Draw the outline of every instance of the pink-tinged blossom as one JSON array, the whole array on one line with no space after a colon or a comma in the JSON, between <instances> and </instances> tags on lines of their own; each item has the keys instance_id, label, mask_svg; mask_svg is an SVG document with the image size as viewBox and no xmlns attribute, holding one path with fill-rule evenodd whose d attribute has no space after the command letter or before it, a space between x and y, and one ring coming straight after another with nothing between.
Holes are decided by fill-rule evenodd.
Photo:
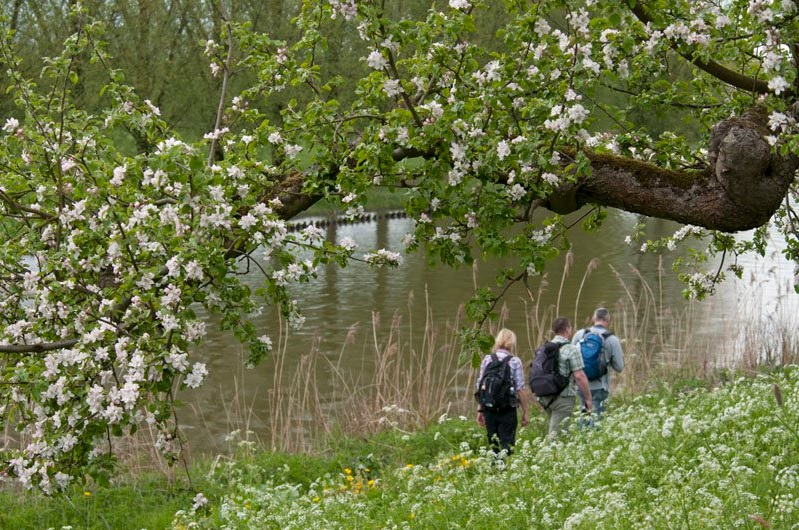
<instances>
[{"instance_id":1,"label":"pink-tinged blossom","mask_svg":"<svg viewBox=\"0 0 799 530\"><path fill-rule=\"evenodd\" d=\"M181 265L181 260L179 256L174 256L168 260L165 265L167 269L167 277L179 277L180 273Z\"/></svg>"},{"instance_id":2,"label":"pink-tinged blossom","mask_svg":"<svg viewBox=\"0 0 799 530\"><path fill-rule=\"evenodd\" d=\"M276 50L275 60L278 64L283 65L288 61L287 51L288 51L285 47L281 47Z\"/></svg>"},{"instance_id":3,"label":"pink-tinged blossom","mask_svg":"<svg viewBox=\"0 0 799 530\"><path fill-rule=\"evenodd\" d=\"M286 156L291 159L293 159L304 149L300 146L295 144L287 144L284 149Z\"/></svg>"},{"instance_id":4,"label":"pink-tinged blossom","mask_svg":"<svg viewBox=\"0 0 799 530\"><path fill-rule=\"evenodd\" d=\"M501 72L501 66L498 60L494 60L486 64L484 68L485 74L485 79L489 81L499 81L501 78L500 74Z\"/></svg>"},{"instance_id":5,"label":"pink-tinged blossom","mask_svg":"<svg viewBox=\"0 0 799 530\"><path fill-rule=\"evenodd\" d=\"M242 217L239 221L239 225L242 229L247 230L257 225L258 221L256 217L249 213Z\"/></svg>"},{"instance_id":6,"label":"pink-tinged blossom","mask_svg":"<svg viewBox=\"0 0 799 530\"><path fill-rule=\"evenodd\" d=\"M764 71L768 72L779 69L780 64L782 59L780 55L773 50L770 50L765 52L762 56L762 63Z\"/></svg>"},{"instance_id":7,"label":"pink-tinged blossom","mask_svg":"<svg viewBox=\"0 0 799 530\"><path fill-rule=\"evenodd\" d=\"M443 107L438 101L432 101L420 107L429 111L432 118L434 119L438 119L442 117L444 113Z\"/></svg>"},{"instance_id":8,"label":"pink-tinged blossom","mask_svg":"<svg viewBox=\"0 0 799 530\"><path fill-rule=\"evenodd\" d=\"M510 154L511 150L510 146L506 140L503 140L498 143L497 148L497 154L499 159L502 160L506 158Z\"/></svg>"},{"instance_id":9,"label":"pink-tinged blossom","mask_svg":"<svg viewBox=\"0 0 799 530\"><path fill-rule=\"evenodd\" d=\"M163 306L170 307L177 307L180 302L182 293L180 288L173 284L169 284L164 290L164 294L161 298L161 302Z\"/></svg>"},{"instance_id":10,"label":"pink-tinged blossom","mask_svg":"<svg viewBox=\"0 0 799 530\"><path fill-rule=\"evenodd\" d=\"M88 390L86 401L89 408L89 412L92 414L97 414L103 410L105 398L105 392L102 386L95 384Z\"/></svg>"},{"instance_id":11,"label":"pink-tinged blossom","mask_svg":"<svg viewBox=\"0 0 799 530\"><path fill-rule=\"evenodd\" d=\"M185 373L188 368L189 364L188 357L187 353L179 351L173 348L166 360L171 367L178 372Z\"/></svg>"},{"instance_id":12,"label":"pink-tinged blossom","mask_svg":"<svg viewBox=\"0 0 799 530\"><path fill-rule=\"evenodd\" d=\"M512 200L517 201L525 196L526 191L523 186L517 183L513 185L513 186L508 192Z\"/></svg>"},{"instance_id":13,"label":"pink-tinged blossom","mask_svg":"<svg viewBox=\"0 0 799 530\"><path fill-rule=\"evenodd\" d=\"M559 178L554 173L548 172L546 172L542 174L542 180L547 183L554 186L554 185L558 185L559 181Z\"/></svg>"},{"instance_id":14,"label":"pink-tinged blossom","mask_svg":"<svg viewBox=\"0 0 799 530\"><path fill-rule=\"evenodd\" d=\"M229 128L225 127L220 129L216 129L212 132L204 134L203 138L206 139L218 139L229 131Z\"/></svg>"},{"instance_id":15,"label":"pink-tinged blossom","mask_svg":"<svg viewBox=\"0 0 799 530\"><path fill-rule=\"evenodd\" d=\"M448 182L450 186L456 186L460 184L465 174L461 164L456 164L456 167L452 169L448 172Z\"/></svg>"},{"instance_id":16,"label":"pink-tinged blossom","mask_svg":"<svg viewBox=\"0 0 799 530\"><path fill-rule=\"evenodd\" d=\"M133 382L127 382L119 391L119 399L124 405L124 409L130 410L134 407L139 397L140 388L138 384Z\"/></svg>"},{"instance_id":17,"label":"pink-tinged blossom","mask_svg":"<svg viewBox=\"0 0 799 530\"><path fill-rule=\"evenodd\" d=\"M388 79L383 84L383 90L388 97L394 97L399 95L403 92L402 87L399 80L393 79Z\"/></svg>"},{"instance_id":18,"label":"pink-tinged blossom","mask_svg":"<svg viewBox=\"0 0 799 530\"><path fill-rule=\"evenodd\" d=\"M159 108L152 103L149 99L148 99L144 101L152 113L156 116L160 116L161 112Z\"/></svg>"},{"instance_id":19,"label":"pink-tinged blossom","mask_svg":"<svg viewBox=\"0 0 799 530\"><path fill-rule=\"evenodd\" d=\"M409 132L408 128L404 126L397 128L397 141L402 144L406 144L409 140Z\"/></svg>"},{"instance_id":20,"label":"pink-tinged blossom","mask_svg":"<svg viewBox=\"0 0 799 530\"><path fill-rule=\"evenodd\" d=\"M472 6L468 0L449 0L449 6L454 9L463 10L467 10Z\"/></svg>"},{"instance_id":21,"label":"pink-tinged blossom","mask_svg":"<svg viewBox=\"0 0 799 530\"><path fill-rule=\"evenodd\" d=\"M206 323L202 321L192 321L187 324L186 328L186 332L185 336L188 341L193 342L197 340L201 339L207 334L206 327Z\"/></svg>"},{"instance_id":22,"label":"pink-tinged blossom","mask_svg":"<svg viewBox=\"0 0 799 530\"><path fill-rule=\"evenodd\" d=\"M122 165L114 168L114 177L108 182L113 186L121 186L123 181L125 180L125 174L128 170L128 165Z\"/></svg>"},{"instance_id":23,"label":"pink-tinged blossom","mask_svg":"<svg viewBox=\"0 0 799 530\"><path fill-rule=\"evenodd\" d=\"M16 132L16 131L19 126L19 121L14 118L8 118L5 123L3 127L3 131L8 133L12 133Z\"/></svg>"},{"instance_id":24,"label":"pink-tinged blossom","mask_svg":"<svg viewBox=\"0 0 799 530\"><path fill-rule=\"evenodd\" d=\"M339 244L342 247L348 252L350 252L357 248L357 244L351 237L347 236L347 237L342 238Z\"/></svg>"},{"instance_id":25,"label":"pink-tinged blossom","mask_svg":"<svg viewBox=\"0 0 799 530\"><path fill-rule=\"evenodd\" d=\"M295 299L290 302L289 318L288 319L289 327L296 330L300 329L305 325L306 317L302 315L299 309L299 302Z\"/></svg>"},{"instance_id":26,"label":"pink-tinged blossom","mask_svg":"<svg viewBox=\"0 0 799 530\"><path fill-rule=\"evenodd\" d=\"M208 374L205 363L194 363L191 373L188 374L185 379L185 384L190 388L198 388L202 383L204 379Z\"/></svg>"},{"instance_id":27,"label":"pink-tinged blossom","mask_svg":"<svg viewBox=\"0 0 799 530\"><path fill-rule=\"evenodd\" d=\"M154 283L154 273L148 272L140 276L138 280L135 283L136 286L145 291L149 290L153 287Z\"/></svg>"},{"instance_id":28,"label":"pink-tinged blossom","mask_svg":"<svg viewBox=\"0 0 799 530\"><path fill-rule=\"evenodd\" d=\"M777 76L768 81L768 85L769 89L773 90L775 94L779 95L786 89L790 87L790 85L783 76Z\"/></svg>"},{"instance_id":29,"label":"pink-tinged blossom","mask_svg":"<svg viewBox=\"0 0 799 530\"><path fill-rule=\"evenodd\" d=\"M587 57L583 59L582 64L585 70L589 71L597 75L600 73L600 65L594 61L590 58Z\"/></svg>"},{"instance_id":30,"label":"pink-tinged blossom","mask_svg":"<svg viewBox=\"0 0 799 530\"><path fill-rule=\"evenodd\" d=\"M401 254L384 249L380 249L375 252L364 254L364 260L371 265L380 266L387 265L394 266L399 265L402 261Z\"/></svg>"},{"instance_id":31,"label":"pink-tinged blossom","mask_svg":"<svg viewBox=\"0 0 799 530\"><path fill-rule=\"evenodd\" d=\"M725 15L717 15L715 25L716 29L722 29L726 27L731 23L731 19L727 16Z\"/></svg>"},{"instance_id":32,"label":"pink-tinged blossom","mask_svg":"<svg viewBox=\"0 0 799 530\"><path fill-rule=\"evenodd\" d=\"M791 119L788 115L780 112L774 111L769 117L769 128L773 131L787 130L788 126L793 123Z\"/></svg>"},{"instance_id":33,"label":"pink-tinged blossom","mask_svg":"<svg viewBox=\"0 0 799 530\"><path fill-rule=\"evenodd\" d=\"M388 37L381 42L381 46L395 53L399 48L399 44L393 40L393 36L389 35Z\"/></svg>"},{"instance_id":34,"label":"pink-tinged blossom","mask_svg":"<svg viewBox=\"0 0 799 530\"><path fill-rule=\"evenodd\" d=\"M759 21L763 23L769 23L773 21L774 13L770 8L771 0L750 0L749 6L746 12L751 15Z\"/></svg>"},{"instance_id":35,"label":"pink-tinged blossom","mask_svg":"<svg viewBox=\"0 0 799 530\"><path fill-rule=\"evenodd\" d=\"M258 341L262 343L265 347L267 351L271 351L273 347L272 339L268 336L267 335L263 335L259 337L258 336Z\"/></svg>"},{"instance_id":36,"label":"pink-tinged blossom","mask_svg":"<svg viewBox=\"0 0 799 530\"><path fill-rule=\"evenodd\" d=\"M189 152L190 150L189 146L183 142L177 139L173 138L168 139L157 144L157 152L158 154L166 152L176 147L180 147L183 151Z\"/></svg>"},{"instance_id":37,"label":"pink-tinged blossom","mask_svg":"<svg viewBox=\"0 0 799 530\"><path fill-rule=\"evenodd\" d=\"M452 142L450 148L450 152L454 160L462 160L465 158L466 150L465 146L456 142Z\"/></svg>"},{"instance_id":38,"label":"pink-tinged blossom","mask_svg":"<svg viewBox=\"0 0 799 530\"><path fill-rule=\"evenodd\" d=\"M179 329L180 325L175 315L167 311L157 310L155 315L157 320L160 322L163 327L165 332L175 331Z\"/></svg>"},{"instance_id":39,"label":"pink-tinged blossom","mask_svg":"<svg viewBox=\"0 0 799 530\"><path fill-rule=\"evenodd\" d=\"M330 4L332 9L331 19L336 19L340 14L345 20L349 21L357 16L357 5L355 0L330 0Z\"/></svg>"},{"instance_id":40,"label":"pink-tinged blossom","mask_svg":"<svg viewBox=\"0 0 799 530\"><path fill-rule=\"evenodd\" d=\"M61 159L61 163L60 164L62 173L66 173L76 167L77 163L70 155Z\"/></svg>"},{"instance_id":41,"label":"pink-tinged blossom","mask_svg":"<svg viewBox=\"0 0 799 530\"><path fill-rule=\"evenodd\" d=\"M381 70L385 68L388 64L387 60L383 56L381 52L377 50L373 50L366 59L368 66L376 70Z\"/></svg>"},{"instance_id":42,"label":"pink-tinged blossom","mask_svg":"<svg viewBox=\"0 0 799 530\"><path fill-rule=\"evenodd\" d=\"M283 139L280 132L279 131L275 131L269 135L267 139L270 144L277 145L283 143Z\"/></svg>"},{"instance_id":43,"label":"pink-tinged blossom","mask_svg":"<svg viewBox=\"0 0 799 530\"><path fill-rule=\"evenodd\" d=\"M568 115L572 122L578 124L583 122L589 116L589 111L584 107L580 104L576 104L568 109Z\"/></svg>"},{"instance_id":44,"label":"pink-tinged blossom","mask_svg":"<svg viewBox=\"0 0 799 530\"><path fill-rule=\"evenodd\" d=\"M124 416L124 412L122 408L116 404L111 403L102 411L101 416L105 418L110 424L114 424L120 422Z\"/></svg>"},{"instance_id":45,"label":"pink-tinged blossom","mask_svg":"<svg viewBox=\"0 0 799 530\"><path fill-rule=\"evenodd\" d=\"M540 37L543 37L549 34L551 30L551 27L546 19L542 17L538 17L535 23L534 28L535 33Z\"/></svg>"},{"instance_id":46,"label":"pink-tinged blossom","mask_svg":"<svg viewBox=\"0 0 799 530\"><path fill-rule=\"evenodd\" d=\"M309 242L314 243L321 241L324 237L324 231L320 228L315 225L310 225L302 230L303 235L307 238Z\"/></svg>"}]
</instances>

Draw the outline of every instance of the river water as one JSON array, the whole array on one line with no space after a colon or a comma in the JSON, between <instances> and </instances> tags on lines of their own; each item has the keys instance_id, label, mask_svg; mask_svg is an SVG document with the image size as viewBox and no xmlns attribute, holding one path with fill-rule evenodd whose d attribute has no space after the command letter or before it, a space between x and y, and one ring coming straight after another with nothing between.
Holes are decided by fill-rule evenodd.
<instances>
[{"instance_id":1,"label":"river water","mask_svg":"<svg viewBox=\"0 0 799 530\"><path fill-rule=\"evenodd\" d=\"M241 431L243 437L280 447L275 429L293 429L292 440L302 440L304 427L326 417L341 398L341 377L368 385L387 360L374 353L391 341L391 336L401 336L396 355L438 355L444 370L456 374L451 381L461 397L468 394L470 365L458 362L453 330L464 321L459 311L474 291L475 284L491 286L500 262L481 262L455 270L440 266L429 267L421 253L403 255L403 264L395 270L373 270L359 262L342 269L331 265L320 270L317 278L294 292L308 318L303 329L289 332L277 314L268 311L256 321L275 342L275 355L252 369L244 369L242 347L228 335L217 331L214 319L208 318L209 338L194 354L207 365L210 374L202 388L181 394L185 406L179 416L194 451L219 452L233 431ZM721 364L750 354L764 342L778 340L795 327L799 296L792 293L793 268L778 256L785 243L776 236L764 258L746 258L744 279L726 281L715 295L701 302L684 300L682 285L671 268L673 260L688 253L682 249L660 256L643 253L623 241L641 220L639 216L612 210L599 233L587 234L578 228L570 235L573 251L551 262L544 275L529 282L530 291L517 284L505 294L502 325L515 330L519 337L519 353L525 362L531 358L533 347L545 338L553 317L562 314L583 326L596 306L607 306L615 317L612 326L622 339L629 364L664 362L659 355L670 352L669 362L678 364L699 351L718 350L712 363ZM351 237L363 252L379 248L402 251L402 238L412 227L410 219L379 216L376 222L325 226L330 241ZM673 234L681 225L666 221L649 219L646 237L652 239ZM311 369L318 373L311 392L296 374ZM287 427L287 416L296 415L303 410L303 423ZM628 378L618 383L638 388L644 383ZM790 345L773 343L767 351L777 351ZM363 392L354 382L348 391ZM257 276L247 277L256 286Z\"/></svg>"}]
</instances>

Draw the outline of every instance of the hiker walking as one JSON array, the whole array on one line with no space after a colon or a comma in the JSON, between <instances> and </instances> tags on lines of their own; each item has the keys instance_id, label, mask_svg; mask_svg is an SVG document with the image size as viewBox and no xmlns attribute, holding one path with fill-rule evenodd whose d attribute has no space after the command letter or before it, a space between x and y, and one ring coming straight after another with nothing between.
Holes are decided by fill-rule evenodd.
<instances>
[{"instance_id":1,"label":"hiker walking","mask_svg":"<svg viewBox=\"0 0 799 530\"><path fill-rule=\"evenodd\" d=\"M529 402L528 391L525 387L522 362L516 355L517 338L513 331L503 328L497 334L491 352L483 358L477 379L475 395L478 401L477 418L478 424L486 428L489 444L496 453L502 450L510 453L515 442L516 429L518 424L517 407L521 406L522 412L521 424L527 426L529 419L528 414Z\"/></svg>"},{"instance_id":2,"label":"hiker walking","mask_svg":"<svg viewBox=\"0 0 799 530\"><path fill-rule=\"evenodd\" d=\"M589 388L594 411L597 419L600 418L605 409L605 402L609 396L610 390L610 367L618 373L622 372L624 365L624 357L620 341L609 329L611 318L609 311L603 307L595 309L592 317L593 325L589 328L578 330L573 339L573 343L581 349L586 366L585 370L589 380ZM589 362L586 357L586 351L592 349L586 345L594 337L598 337L600 346L596 372L592 372L587 366ZM580 401L584 403L583 394L579 392Z\"/></svg>"},{"instance_id":3,"label":"hiker walking","mask_svg":"<svg viewBox=\"0 0 799 530\"><path fill-rule=\"evenodd\" d=\"M576 401L575 397L578 389L582 389L589 397L583 407L586 413L591 413L592 405L588 388L588 381L585 375L582 357L579 350L570 342L573 332L570 320L565 317L558 317L553 321L552 330L555 335L553 339L540 348L535 356L546 355L554 344L557 357L556 368L559 375L564 382L557 385L557 391L538 395L539 402L545 411L549 419L549 436L553 439L568 428L568 420L574 412ZM538 364L535 358L531 370L531 384L550 374L536 374ZM536 385L532 389L535 393Z\"/></svg>"}]
</instances>

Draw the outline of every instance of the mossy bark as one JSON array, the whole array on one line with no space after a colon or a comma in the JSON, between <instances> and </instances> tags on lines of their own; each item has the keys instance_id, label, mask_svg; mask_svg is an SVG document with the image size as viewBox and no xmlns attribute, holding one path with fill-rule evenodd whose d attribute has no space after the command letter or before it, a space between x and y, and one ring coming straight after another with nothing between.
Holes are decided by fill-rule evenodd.
<instances>
[{"instance_id":1,"label":"mossy bark","mask_svg":"<svg viewBox=\"0 0 799 530\"><path fill-rule=\"evenodd\" d=\"M598 204L631 212L727 232L749 230L765 224L779 207L795 177L799 163L796 156L783 157L775 154L765 137L767 132L760 119L746 116L723 121L714 128L711 136L708 165L703 169L688 171L671 171L643 162L606 154L588 154L593 173L579 182L554 194L546 206L559 213L573 211L587 204Z\"/></svg>"}]
</instances>

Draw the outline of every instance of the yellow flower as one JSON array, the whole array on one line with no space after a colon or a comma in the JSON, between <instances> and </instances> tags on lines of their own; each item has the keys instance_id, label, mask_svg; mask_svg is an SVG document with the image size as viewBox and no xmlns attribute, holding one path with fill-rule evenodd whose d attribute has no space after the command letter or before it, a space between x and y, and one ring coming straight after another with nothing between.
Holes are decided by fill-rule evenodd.
<instances>
[{"instance_id":1,"label":"yellow flower","mask_svg":"<svg viewBox=\"0 0 799 530\"><path fill-rule=\"evenodd\" d=\"M350 475L352 474L352 472L350 468L345 468L344 470L345 474Z\"/></svg>"},{"instance_id":2,"label":"yellow flower","mask_svg":"<svg viewBox=\"0 0 799 530\"><path fill-rule=\"evenodd\" d=\"M352 482L354 479L355 478L351 475L348 475L346 478L347 481Z\"/></svg>"},{"instance_id":3,"label":"yellow flower","mask_svg":"<svg viewBox=\"0 0 799 530\"><path fill-rule=\"evenodd\" d=\"M406 468L409 469L411 469L415 466L412 464L406 464Z\"/></svg>"},{"instance_id":4,"label":"yellow flower","mask_svg":"<svg viewBox=\"0 0 799 530\"><path fill-rule=\"evenodd\" d=\"M320 497L318 496L317 496L313 498L313 502L318 502L320 501Z\"/></svg>"},{"instance_id":5,"label":"yellow flower","mask_svg":"<svg viewBox=\"0 0 799 530\"><path fill-rule=\"evenodd\" d=\"M92 495L91 492L87 491L83 491L85 492L83 493L85 497L90 497Z\"/></svg>"}]
</instances>

